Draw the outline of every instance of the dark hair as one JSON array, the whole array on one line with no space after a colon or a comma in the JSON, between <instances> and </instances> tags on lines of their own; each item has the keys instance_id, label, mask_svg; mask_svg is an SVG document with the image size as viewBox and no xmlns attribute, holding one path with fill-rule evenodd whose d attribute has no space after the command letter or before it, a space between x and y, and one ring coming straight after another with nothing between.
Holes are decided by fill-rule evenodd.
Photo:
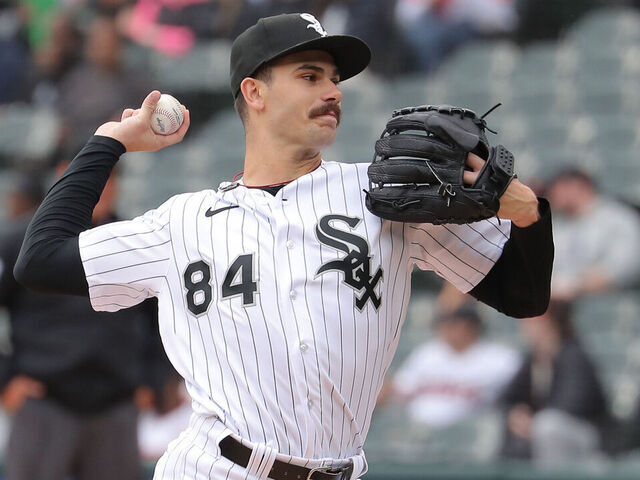
<instances>
[{"instance_id":1,"label":"dark hair","mask_svg":"<svg viewBox=\"0 0 640 480\"><path fill-rule=\"evenodd\" d=\"M45 192L44 190L43 181L40 175L32 174L25 172L17 172L13 181L12 184L11 190L27 199L32 205L37 205L42 201Z\"/></svg>"},{"instance_id":2,"label":"dark hair","mask_svg":"<svg viewBox=\"0 0 640 480\"><path fill-rule=\"evenodd\" d=\"M463 306L448 312L442 314L439 318L439 324L449 321L459 321L461 320L466 322L470 325L475 327L478 331L482 330L483 325L482 320L477 310L473 307L469 305L463 305Z\"/></svg>"},{"instance_id":3,"label":"dark hair","mask_svg":"<svg viewBox=\"0 0 640 480\"><path fill-rule=\"evenodd\" d=\"M550 187L561 181L576 180L590 187L595 190L597 187L593 178L588 172L580 168L575 166L571 166L558 171L555 175L553 175L547 183Z\"/></svg>"},{"instance_id":4,"label":"dark hair","mask_svg":"<svg viewBox=\"0 0 640 480\"><path fill-rule=\"evenodd\" d=\"M575 329L571 318L572 316L572 303L568 301L552 300L549 304L547 311L545 315L551 322L558 332L560 337L563 341L568 340L575 339Z\"/></svg>"},{"instance_id":5,"label":"dark hair","mask_svg":"<svg viewBox=\"0 0 640 480\"><path fill-rule=\"evenodd\" d=\"M262 81L269 85L272 80L272 66L270 62L269 62L259 67L251 76L251 78ZM234 107L241 119L244 125L247 118L247 105L241 91L236 98L234 102Z\"/></svg>"}]
</instances>

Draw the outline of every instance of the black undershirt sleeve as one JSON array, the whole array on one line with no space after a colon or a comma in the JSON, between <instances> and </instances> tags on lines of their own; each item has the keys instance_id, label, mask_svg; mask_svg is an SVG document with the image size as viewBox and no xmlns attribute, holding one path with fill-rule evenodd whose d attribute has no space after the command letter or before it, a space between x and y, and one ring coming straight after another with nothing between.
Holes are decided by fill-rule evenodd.
<instances>
[{"instance_id":1,"label":"black undershirt sleeve","mask_svg":"<svg viewBox=\"0 0 640 480\"><path fill-rule=\"evenodd\" d=\"M506 243L499 259L484 279L469 292L475 298L505 314L517 318L533 317L545 312L549 303L554 250L550 209L547 200L539 197L539 207L540 219L529 227L520 228L512 224L510 238Z\"/></svg>"},{"instance_id":2,"label":"black undershirt sleeve","mask_svg":"<svg viewBox=\"0 0 640 480\"><path fill-rule=\"evenodd\" d=\"M125 147L116 140L108 137L94 136L78 154L61 177L49 191L31 221L26 233L18 259L14 268L14 277L24 286L39 292L88 296L88 287L79 251L78 237L81 232L91 228L92 213L112 170L119 158L125 151Z\"/></svg>"}]
</instances>

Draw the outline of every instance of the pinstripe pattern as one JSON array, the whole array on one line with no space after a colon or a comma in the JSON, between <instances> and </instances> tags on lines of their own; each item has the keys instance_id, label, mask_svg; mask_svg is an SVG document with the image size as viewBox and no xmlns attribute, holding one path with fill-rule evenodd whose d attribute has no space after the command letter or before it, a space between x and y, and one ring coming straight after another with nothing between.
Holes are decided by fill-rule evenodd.
<instances>
[{"instance_id":1,"label":"pinstripe pattern","mask_svg":"<svg viewBox=\"0 0 640 480\"><path fill-rule=\"evenodd\" d=\"M176 196L157 209L133 220L99 227L80 234L80 248L94 308L111 311L131 306L152 295L159 296L160 330L168 357L186 381L195 412L190 428L174 441L156 468L156 478L253 478L254 473L268 470L270 456L252 458L253 474L218 457L217 440L230 432L247 444L259 445L283 459L314 466L352 457L359 467L353 478L366 470L363 448L375 402L396 349L410 294L410 273L414 266L434 271L466 292L478 283L496 262L510 233L510 222L489 220L469 225L417 225L383 221L366 211L362 189L367 187L366 166L325 162L316 170L288 184L274 196L259 189L208 190ZM196 294L185 285L187 266L200 261L210 267L211 303L194 315L188 301L196 302ZM253 303L246 303L242 294L223 295L222 284L237 285L247 272L256 286ZM356 275L338 266L349 250L370 279ZM227 277L231 268L241 257L253 260L252 270ZM239 205L207 217L204 212L231 205ZM355 303L369 289L369 298L360 310ZM333 218L321 228L321 219L329 215ZM190 281L203 282L200 272ZM372 297L382 297L378 309ZM335 261L334 268L319 269ZM377 271L381 279L372 282Z\"/></svg>"}]
</instances>

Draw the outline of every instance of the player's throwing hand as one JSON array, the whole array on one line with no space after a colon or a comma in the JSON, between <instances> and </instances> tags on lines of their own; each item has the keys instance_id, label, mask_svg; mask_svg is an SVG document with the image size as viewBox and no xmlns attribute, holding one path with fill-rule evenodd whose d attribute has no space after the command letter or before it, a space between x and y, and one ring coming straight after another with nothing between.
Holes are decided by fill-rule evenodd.
<instances>
[{"instance_id":1,"label":"player's throwing hand","mask_svg":"<svg viewBox=\"0 0 640 480\"><path fill-rule=\"evenodd\" d=\"M161 95L160 91L154 90L144 99L140 109L125 109L119 122L113 121L102 124L94 134L113 138L121 142L128 152L139 151L156 151L168 146L178 143L183 139L189 127L190 122L189 111L182 105L184 120L181 126L175 133L168 135L162 135L154 132L151 126L151 117Z\"/></svg>"}]
</instances>

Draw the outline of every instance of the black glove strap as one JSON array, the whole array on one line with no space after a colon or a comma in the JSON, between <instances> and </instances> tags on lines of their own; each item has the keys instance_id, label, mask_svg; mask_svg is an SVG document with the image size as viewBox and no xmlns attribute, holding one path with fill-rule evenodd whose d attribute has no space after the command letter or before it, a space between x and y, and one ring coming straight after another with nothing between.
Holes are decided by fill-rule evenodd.
<instances>
[{"instance_id":1,"label":"black glove strap","mask_svg":"<svg viewBox=\"0 0 640 480\"><path fill-rule=\"evenodd\" d=\"M502 145L491 148L490 155L488 159L479 174L477 179L471 188L480 188L485 187L485 190L496 191L496 197L500 198L504 193L508 187L512 179L516 177L514 170L514 155ZM487 189L487 185L492 188Z\"/></svg>"}]
</instances>

